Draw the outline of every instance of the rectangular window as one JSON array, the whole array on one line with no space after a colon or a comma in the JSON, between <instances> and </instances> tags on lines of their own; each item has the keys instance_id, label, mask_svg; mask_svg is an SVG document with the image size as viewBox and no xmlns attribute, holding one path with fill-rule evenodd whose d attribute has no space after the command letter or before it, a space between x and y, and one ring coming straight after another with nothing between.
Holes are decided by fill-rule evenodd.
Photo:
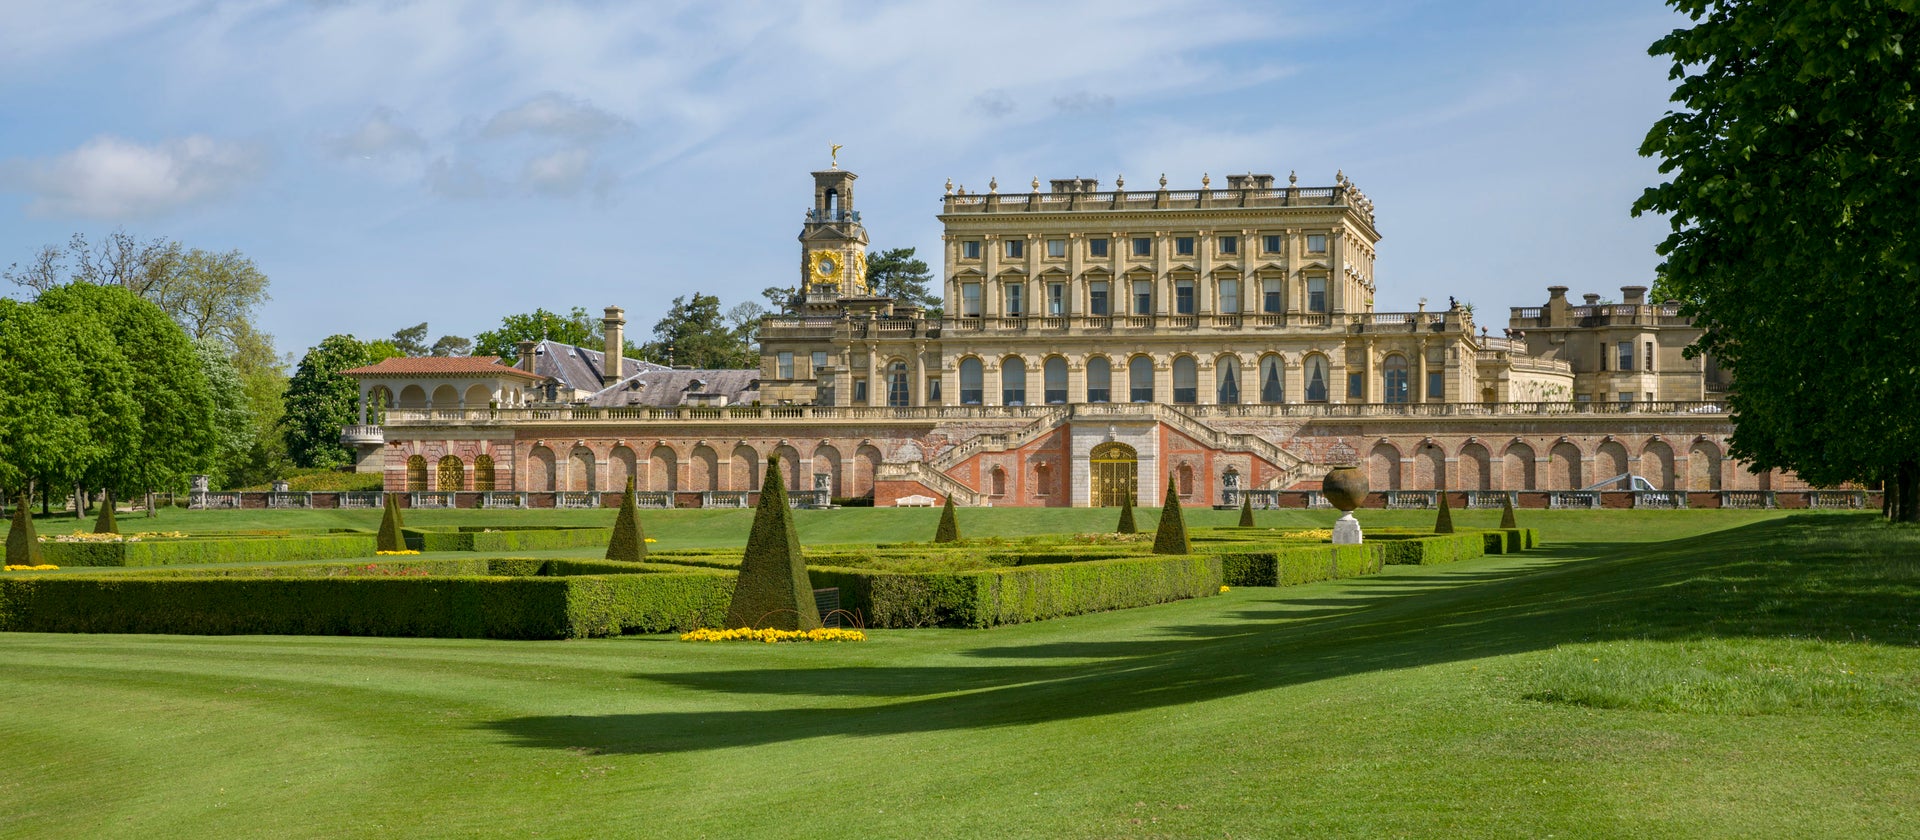
<instances>
[{"instance_id":1,"label":"rectangular window","mask_svg":"<svg viewBox=\"0 0 1920 840\"><path fill-rule=\"evenodd\" d=\"M1617 346L1618 354L1618 370L1622 372L1629 372L1634 370L1633 345L1632 341L1620 341Z\"/></svg>"},{"instance_id":2,"label":"rectangular window","mask_svg":"<svg viewBox=\"0 0 1920 840\"><path fill-rule=\"evenodd\" d=\"M1024 286L1020 284L1009 284L1004 287L1005 297L1005 314L1011 317L1024 316Z\"/></svg>"},{"instance_id":3,"label":"rectangular window","mask_svg":"<svg viewBox=\"0 0 1920 840\"><path fill-rule=\"evenodd\" d=\"M1649 403L1653 402L1655 398L1654 392L1647 392L1644 396L1645 401Z\"/></svg>"},{"instance_id":4,"label":"rectangular window","mask_svg":"<svg viewBox=\"0 0 1920 840\"><path fill-rule=\"evenodd\" d=\"M927 379L928 397L931 404L939 404L942 398L942 390L941 386L942 380L937 377Z\"/></svg>"},{"instance_id":5,"label":"rectangular window","mask_svg":"<svg viewBox=\"0 0 1920 840\"><path fill-rule=\"evenodd\" d=\"M816 373L827 366L829 363L828 359L829 355L827 351L814 351L811 355L811 360L812 368Z\"/></svg>"},{"instance_id":6,"label":"rectangular window","mask_svg":"<svg viewBox=\"0 0 1920 840\"><path fill-rule=\"evenodd\" d=\"M1094 238L1088 240L1089 253L1090 257L1105 258L1109 256L1109 240L1105 238Z\"/></svg>"},{"instance_id":7,"label":"rectangular window","mask_svg":"<svg viewBox=\"0 0 1920 840\"><path fill-rule=\"evenodd\" d=\"M1643 354L1645 369L1648 372L1653 372L1655 368L1654 361L1655 358L1653 342L1649 341L1644 343L1644 350Z\"/></svg>"},{"instance_id":8,"label":"rectangular window","mask_svg":"<svg viewBox=\"0 0 1920 840\"><path fill-rule=\"evenodd\" d=\"M1138 257L1150 256L1152 252L1152 242L1151 238L1145 237L1136 237L1132 239L1132 255Z\"/></svg>"},{"instance_id":9,"label":"rectangular window","mask_svg":"<svg viewBox=\"0 0 1920 840\"><path fill-rule=\"evenodd\" d=\"M1024 258L1024 249L1025 241L1021 239L1010 239L1004 241L1004 253L1007 258L1014 259Z\"/></svg>"},{"instance_id":10,"label":"rectangular window","mask_svg":"<svg viewBox=\"0 0 1920 840\"><path fill-rule=\"evenodd\" d=\"M853 399L855 404L865 404L868 398L867 380L864 378L856 378L854 381L854 395Z\"/></svg>"},{"instance_id":11,"label":"rectangular window","mask_svg":"<svg viewBox=\"0 0 1920 840\"><path fill-rule=\"evenodd\" d=\"M1194 286L1193 281L1187 280L1175 281L1174 287L1175 303L1175 314L1190 315L1195 313Z\"/></svg>"},{"instance_id":12,"label":"rectangular window","mask_svg":"<svg viewBox=\"0 0 1920 840\"><path fill-rule=\"evenodd\" d=\"M1152 315L1152 282L1147 280L1135 280L1132 284L1132 291L1134 304L1132 314L1137 315Z\"/></svg>"},{"instance_id":13,"label":"rectangular window","mask_svg":"<svg viewBox=\"0 0 1920 840\"><path fill-rule=\"evenodd\" d=\"M1066 312L1065 295L1066 287L1065 283L1049 283L1048 288L1047 315L1056 317L1064 316Z\"/></svg>"},{"instance_id":14,"label":"rectangular window","mask_svg":"<svg viewBox=\"0 0 1920 840\"><path fill-rule=\"evenodd\" d=\"M1618 395L1618 401L1624 403L1631 403L1635 401L1635 392L1620 392Z\"/></svg>"},{"instance_id":15,"label":"rectangular window","mask_svg":"<svg viewBox=\"0 0 1920 840\"><path fill-rule=\"evenodd\" d=\"M1351 400L1363 400L1365 396L1365 377L1363 372L1349 372L1347 396Z\"/></svg>"},{"instance_id":16,"label":"rectangular window","mask_svg":"<svg viewBox=\"0 0 1920 840\"><path fill-rule=\"evenodd\" d=\"M1427 375L1426 391L1424 395L1427 401L1440 401L1444 399L1444 372L1430 371Z\"/></svg>"},{"instance_id":17,"label":"rectangular window","mask_svg":"<svg viewBox=\"0 0 1920 840\"><path fill-rule=\"evenodd\" d=\"M1307 252L1319 254L1327 252L1327 243L1328 237L1324 234L1310 234L1306 236Z\"/></svg>"},{"instance_id":18,"label":"rectangular window","mask_svg":"<svg viewBox=\"0 0 1920 840\"><path fill-rule=\"evenodd\" d=\"M979 282L962 283L962 316L967 317L979 317L982 313L982 287Z\"/></svg>"},{"instance_id":19,"label":"rectangular window","mask_svg":"<svg viewBox=\"0 0 1920 840\"><path fill-rule=\"evenodd\" d=\"M1328 311L1326 296L1326 278L1311 278L1307 281L1308 289L1308 312L1325 313Z\"/></svg>"},{"instance_id":20,"label":"rectangular window","mask_svg":"<svg viewBox=\"0 0 1920 840\"><path fill-rule=\"evenodd\" d=\"M1575 400L1580 403L1590 403L1592 400L1592 395L1586 394L1578 394Z\"/></svg>"},{"instance_id":21,"label":"rectangular window","mask_svg":"<svg viewBox=\"0 0 1920 840\"><path fill-rule=\"evenodd\" d=\"M1095 281L1089 283L1089 292L1088 311L1090 315L1099 316L1107 316L1111 314L1109 306L1109 284L1105 281Z\"/></svg>"},{"instance_id":22,"label":"rectangular window","mask_svg":"<svg viewBox=\"0 0 1920 840\"><path fill-rule=\"evenodd\" d=\"M1265 278L1262 282L1262 311L1271 314L1278 314L1282 312L1282 280L1278 278Z\"/></svg>"},{"instance_id":23,"label":"rectangular window","mask_svg":"<svg viewBox=\"0 0 1920 840\"><path fill-rule=\"evenodd\" d=\"M1194 254L1194 237L1175 237L1176 254L1183 256L1190 256Z\"/></svg>"},{"instance_id":24,"label":"rectangular window","mask_svg":"<svg viewBox=\"0 0 1920 840\"><path fill-rule=\"evenodd\" d=\"M1066 255L1066 241L1062 239L1050 239L1046 241L1046 256L1050 258L1064 258Z\"/></svg>"},{"instance_id":25,"label":"rectangular window","mask_svg":"<svg viewBox=\"0 0 1920 840\"><path fill-rule=\"evenodd\" d=\"M789 380L794 378L794 353L790 351L782 351L777 354L777 379Z\"/></svg>"},{"instance_id":26,"label":"rectangular window","mask_svg":"<svg viewBox=\"0 0 1920 840\"><path fill-rule=\"evenodd\" d=\"M1240 292L1238 280L1220 280L1218 286L1218 312L1225 314L1237 314L1240 310Z\"/></svg>"},{"instance_id":27,"label":"rectangular window","mask_svg":"<svg viewBox=\"0 0 1920 840\"><path fill-rule=\"evenodd\" d=\"M1238 253L1238 240L1237 236L1224 236L1219 238L1220 254L1232 255Z\"/></svg>"},{"instance_id":28,"label":"rectangular window","mask_svg":"<svg viewBox=\"0 0 1920 840\"><path fill-rule=\"evenodd\" d=\"M961 243L962 258L972 260L980 259L981 255L981 242L977 240L968 240Z\"/></svg>"},{"instance_id":29,"label":"rectangular window","mask_svg":"<svg viewBox=\"0 0 1920 840\"><path fill-rule=\"evenodd\" d=\"M1278 255L1283 253L1283 237L1280 235L1264 235L1263 252L1268 255Z\"/></svg>"}]
</instances>

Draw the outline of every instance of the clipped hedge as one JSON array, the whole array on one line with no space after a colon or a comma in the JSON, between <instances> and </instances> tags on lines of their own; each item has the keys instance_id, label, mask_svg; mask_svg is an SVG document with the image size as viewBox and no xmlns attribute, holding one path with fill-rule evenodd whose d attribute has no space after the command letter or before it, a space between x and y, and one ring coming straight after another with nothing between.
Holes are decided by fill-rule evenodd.
<instances>
[{"instance_id":1,"label":"clipped hedge","mask_svg":"<svg viewBox=\"0 0 1920 840\"><path fill-rule=\"evenodd\" d=\"M1451 533L1408 538L1385 538L1373 540L1370 544L1379 546L1384 564L1391 565L1433 565L1460 561L1482 556L1486 553L1486 537L1476 533Z\"/></svg>"},{"instance_id":2,"label":"clipped hedge","mask_svg":"<svg viewBox=\"0 0 1920 840\"><path fill-rule=\"evenodd\" d=\"M1218 557L1191 555L1175 557L1143 557L1046 564L955 573L904 574L856 569L817 568L808 570L814 587L839 587L842 608L860 611L869 627L986 627L1034 621L1089 612L1127 608L1217 594L1222 583L1222 564Z\"/></svg>"},{"instance_id":3,"label":"clipped hedge","mask_svg":"<svg viewBox=\"0 0 1920 840\"><path fill-rule=\"evenodd\" d=\"M610 528L464 529L454 532L407 529L404 534L409 549L421 551L526 551L605 546L611 534Z\"/></svg>"},{"instance_id":4,"label":"clipped hedge","mask_svg":"<svg viewBox=\"0 0 1920 840\"><path fill-rule=\"evenodd\" d=\"M686 629L718 621L732 592L732 580L724 575L694 573L553 577L189 577L138 575L38 576L0 579L0 630L42 632L411 636L456 638L553 639Z\"/></svg>"},{"instance_id":5,"label":"clipped hedge","mask_svg":"<svg viewBox=\"0 0 1920 840\"><path fill-rule=\"evenodd\" d=\"M1237 547L1210 554L1221 561L1224 583L1230 586L1287 586L1318 581L1362 576L1378 573L1383 566L1380 542L1357 545L1322 545L1293 547Z\"/></svg>"},{"instance_id":6,"label":"clipped hedge","mask_svg":"<svg viewBox=\"0 0 1920 840\"><path fill-rule=\"evenodd\" d=\"M114 543L80 543L46 542L41 545L48 562L60 566L144 566L325 560L373 556L375 549L374 535L362 533L292 537L156 539Z\"/></svg>"}]
</instances>

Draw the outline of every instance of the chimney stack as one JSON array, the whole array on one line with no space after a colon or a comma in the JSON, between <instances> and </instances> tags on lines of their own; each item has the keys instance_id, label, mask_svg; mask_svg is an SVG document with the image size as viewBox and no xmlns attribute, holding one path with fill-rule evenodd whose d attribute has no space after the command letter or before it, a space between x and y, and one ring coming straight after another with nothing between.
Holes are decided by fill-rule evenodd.
<instances>
[{"instance_id":1,"label":"chimney stack","mask_svg":"<svg viewBox=\"0 0 1920 840\"><path fill-rule=\"evenodd\" d=\"M1544 308L1547 326L1566 326L1569 321L1569 305L1566 297L1569 287L1561 285L1548 286L1549 300Z\"/></svg>"},{"instance_id":2,"label":"chimney stack","mask_svg":"<svg viewBox=\"0 0 1920 840\"><path fill-rule=\"evenodd\" d=\"M1648 287L1635 285L1621 286L1622 299L1625 304L1641 305L1645 304Z\"/></svg>"},{"instance_id":3,"label":"chimney stack","mask_svg":"<svg viewBox=\"0 0 1920 840\"><path fill-rule=\"evenodd\" d=\"M603 328L606 343L602 375L602 386L610 386L620 381L623 377L624 343L624 326L626 322L623 309L616 306L607 306L604 311Z\"/></svg>"},{"instance_id":4,"label":"chimney stack","mask_svg":"<svg viewBox=\"0 0 1920 840\"><path fill-rule=\"evenodd\" d=\"M1600 299L1600 295L1596 293L1587 293L1583 295L1585 305L1590 306L1598 305Z\"/></svg>"},{"instance_id":5,"label":"chimney stack","mask_svg":"<svg viewBox=\"0 0 1920 840\"><path fill-rule=\"evenodd\" d=\"M535 352L536 342L529 340L524 340L517 343L518 353L518 368L530 373L535 373Z\"/></svg>"}]
</instances>

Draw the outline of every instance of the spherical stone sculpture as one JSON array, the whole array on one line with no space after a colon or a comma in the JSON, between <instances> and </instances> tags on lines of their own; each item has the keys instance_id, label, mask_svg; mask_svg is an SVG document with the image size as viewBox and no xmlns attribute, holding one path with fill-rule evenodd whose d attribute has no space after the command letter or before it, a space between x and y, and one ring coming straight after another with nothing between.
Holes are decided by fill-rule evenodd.
<instances>
[{"instance_id":1,"label":"spherical stone sculpture","mask_svg":"<svg viewBox=\"0 0 1920 840\"><path fill-rule=\"evenodd\" d=\"M1365 472L1356 466L1335 467L1322 480L1322 492L1325 497L1335 508L1344 512L1350 512L1358 508L1370 490L1368 478Z\"/></svg>"},{"instance_id":2,"label":"spherical stone sculpture","mask_svg":"<svg viewBox=\"0 0 1920 840\"><path fill-rule=\"evenodd\" d=\"M1360 506L1370 490L1368 479L1364 471L1355 466L1335 467L1322 480L1322 494L1343 514L1335 523L1332 536L1333 544L1359 544L1363 542L1363 535L1359 524L1352 511Z\"/></svg>"}]
</instances>

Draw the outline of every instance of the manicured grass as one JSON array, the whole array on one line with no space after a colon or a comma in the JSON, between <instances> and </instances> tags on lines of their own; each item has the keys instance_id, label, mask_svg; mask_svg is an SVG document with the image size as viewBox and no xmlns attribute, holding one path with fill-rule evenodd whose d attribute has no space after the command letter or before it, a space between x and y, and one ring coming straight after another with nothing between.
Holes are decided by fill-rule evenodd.
<instances>
[{"instance_id":1,"label":"manicured grass","mask_svg":"<svg viewBox=\"0 0 1920 840\"><path fill-rule=\"evenodd\" d=\"M60 837L617 836L679 837L1908 836L1920 811L1920 624L1920 531L1890 528L1858 515L1599 514L1522 516L1522 525L1547 528L1551 551L1424 567L1391 567L1381 576L1279 589L1238 588L1224 596L989 630L878 631L867 643L825 645L694 644L659 636L549 643L346 638L0 635L0 835Z\"/></svg>"}]
</instances>

